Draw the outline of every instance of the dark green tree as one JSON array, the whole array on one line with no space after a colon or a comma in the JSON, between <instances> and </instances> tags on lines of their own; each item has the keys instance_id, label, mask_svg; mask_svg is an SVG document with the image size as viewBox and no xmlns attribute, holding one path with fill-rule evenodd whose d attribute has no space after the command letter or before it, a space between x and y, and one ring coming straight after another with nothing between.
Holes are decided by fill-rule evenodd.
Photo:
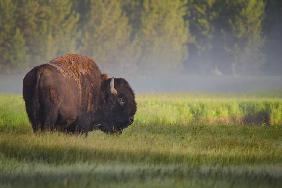
<instances>
[{"instance_id":1,"label":"dark green tree","mask_svg":"<svg viewBox=\"0 0 282 188\"><path fill-rule=\"evenodd\" d=\"M80 51L84 54L90 55L95 58L100 65L104 66L113 67L121 69L127 69L125 68L134 64L136 53L134 43L130 39L131 32L131 28L128 23L128 19L122 10L120 0L113 1L109 0L93 0L88 2L90 7L89 11L87 15L87 19L86 23L83 28L82 33L82 42L80 47Z\"/></svg>"},{"instance_id":2,"label":"dark green tree","mask_svg":"<svg viewBox=\"0 0 282 188\"><path fill-rule=\"evenodd\" d=\"M140 68L151 69L161 69L168 70L180 68L182 66L183 62L186 57L188 52L187 45L191 40L190 34L188 30L187 23L183 18L186 12L185 7L185 2L178 0L174 1L166 0L144 0L143 6L143 10L141 16L141 24L138 37L139 37L141 49L141 53L139 65Z\"/></svg>"},{"instance_id":3,"label":"dark green tree","mask_svg":"<svg viewBox=\"0 0 282 188\"><path fill-rule=\"evenodd\" d=\"M70 52L74 52L76 47L77 31L78 14L73 10L73 5L71 0L57 1L47 0L49 1L41 0L13 0L14 5L16 6L16 10L14 16L16 20L16 23L22 33L24 38L27 51L29 65L32 66L37 64L44 63L48 61L56 56L66 53Z\"/></svg>"},{"instance_id":4,"label":"dark green tree","mask_svg":"<svg viewBox=\"0 0 282 188\"><path fill-rule=\"evenodd\" d=\"M265 37L265 44L264 49L267 61L263 67L267 74L272 74L281 75L282 73L282 19L282 1L280 0L266 0L265 16L264 25L263 23L264 28L263 30Z\"/></svg>"},{"instance_id":5,"label":"dark green tree","mask_svg":"<svg viewBox=\"0 0 282 188\"><path fill-rule=\"evenodd\" d=\"M121 3L122 8L126 15L128 19L132 29L132 37L135 37L139 30L141 25L141 16L143 9L143 5L144 1L142 0L122 0Z\"/></svg>"},{"instance_id":6,"label":"dark green tree","mask_svg":"<svg viewBox=\"0 0 282 188\"><path fill-rule=\"evenodd\" d=\"M27 52L27 59L29 66L32 66L43 62L42 59L45 53L45 49L42 48L45 46L47 32L46 31L47 14L46 7L42 6L39 0L12 0L16 7L16 10L14 16L16 20L17 25L22 33L25 40L25 44Z\"/></svg>"},{"instance_id":7,"label":"dark green tree","mask_svg":"<svg viewBox=\"0 0 282 188\"><path fill-rule=\"evenodd\" d=\"M189 29L192 35L194 40L189 44L189 48L190 54L187 65L188 69L195 69L200 70L205 73L209 72L216 67L216 63L214 58L212 54L216 51L214 44L219 38L221 26L217 26L219 15L218 5L218 1L212 0L204 0L200 1L196 0L189 0L187 5L188 9L187 15L184 17L189 20Z\"/></svg>"},{"instance_id":8,"label":"dark green tree","mask_svg":"<svg viewBox=\"0 0 282 188\"><path fill-rule=\"evenodd\" d=\"M26 54L25 41L22 33L18 27L17 28L16 18L15 20L16 7L12 0L4 0L0 1L0 71L3 72L9 71L16 68L21 68L25 66L26 60Z\"/></svg>"},{"instance_id":9,"label":"dark green tree","mask_svg":"<svg viewBox=\"0 0 282 188\"><path fill-rule=\"evenodd\" d=\"M12 54L10 58L11 68L17 69L20 68L25 68L27 64L26 59L27 61L27 54L26 50L25 41L24 37L19 28L17 28L13 37L12 38L11 50Z\"/></svg>"},{"instance_id":10,"label":"dark green tree","mask_svg":"<svg viewBox=\"0 0 282 188\"><path fill-rule=\"evenodd\" d=\"M228 24L229 28L224 31L225 36L225 48L227 52L231 55L232 59L231 65L233 75L240 73L247 73L251 72L254 73L259 72L261 66L264 62L264 57L262 51L263 44L264 42L262 34L262 24L264 13L265 4L263 0L230 0L225 2L226 4L226 9L229 10Z\"/></svg>"},{"instance_id":11,"label":"dark green tree","mask_svg":"<svg viewBox=\"0 0 282 188\"><path fill-rule=\"evenodd\" d=\"M47 16L45 24L46 39L44 48L45 52L45 59L49 59L59 55L62 55L66 53L72 53L76 52L76 44L78 37L78 27L77 29L79 19L79 15L74 9L72 0L57 1L53 1L49 0L50 1L43 2L42 6L45 6L45 9Z\"/></svg>"}]
</instances>

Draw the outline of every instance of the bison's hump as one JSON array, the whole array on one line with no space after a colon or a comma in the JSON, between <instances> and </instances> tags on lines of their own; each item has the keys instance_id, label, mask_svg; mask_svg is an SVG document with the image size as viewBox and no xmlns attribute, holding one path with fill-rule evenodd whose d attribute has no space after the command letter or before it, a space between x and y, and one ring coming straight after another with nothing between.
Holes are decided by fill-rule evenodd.
<instances>
[{"instance_id":1,"label":"bison's hump","mask_svg":"<svg viewBox=\"0 0 282 188\"><path fill-rule=\"evenodd\" d=\"M61 56L54 59L49 62L48 64L55 68L65 77L71 79L75 81L79 89L80 91L81 89L81 78L84 77L88 77L91 79L100 78L101 73L98 67L95 62L91 59L89 57L76 54L67 54L62 56Z\"/></svg>"},{"instance_id":2,"label":"bison's hump","mask_svg":"<svg viewBox=\"0 0 282 188\"><path fill-rule=\"evenodd\" d=\"M82 74L90 74L94 72L92 71L96 71L100 72L99 68L97 66L93 60L86 56L84 56L76 54L66 54L66 55L58 57L49 62L49 64L54 66L59 69L59 71L63 73L66 76L77 78Z\"/></svg>"},{"instance_id":3,"label":"bison's hump","mask_svg":"<svg viewBox=\"0 0 282 188\"><path fill-rule=\"evenodd\" d=\"M66 54L66 55L58 57L50 61L48 64L54 67L65 77L71 78L75 80L78 84L81 77L82 76L87 76L100 75L101 73L98 67L95 62L91 59L89 57L76 54Z\"/></svg>"}]
</instances>

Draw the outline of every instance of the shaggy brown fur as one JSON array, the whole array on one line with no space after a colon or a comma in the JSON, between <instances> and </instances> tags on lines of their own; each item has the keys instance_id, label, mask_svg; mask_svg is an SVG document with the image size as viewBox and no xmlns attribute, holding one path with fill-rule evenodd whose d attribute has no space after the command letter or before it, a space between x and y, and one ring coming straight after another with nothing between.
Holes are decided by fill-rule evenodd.
<instances>
[{"instance_id":1,"label":"shaggy brown fur","mask_svg":"<svg viewBox=\"0 0 282 188\"><path fill-rule=\"evenodd\" d=\"M87 112L93 111L93 104L92 100L94 97L92 92L99 90L100 84L102 77L102 75L98 67L93 60L86 56L83 56L75 54L66 54L66 55L59 57L56 58L50 61L48 64L54 67L66 78L72 80L76 83L77 87L79 102L82 106L84 102L87 106ZM88 101L83 101L86 100Z\"/></svg>"},{"instance_id":2,"label":"shaggy brown fur","mask_svg":"<svg viewBox=\"0 0 282 188\"><path fill-rule=\"evenodd\" d=\"M93 129L98 128L106 132L121 132L121 130L131 124L136 110L136 105L133 92L128 83L123 78L115 79L116 83L115 87L119 92L119 96L111 95L109 86L110 80L107 75L102 74L95 62L88 57L75 54L67 54L67 55L56 58L46 64L41 65L34 68L26 75L23 81L23 95L25 102L28 115L34 131L43 130L56 130L72 132L87 132ZM117 101L119 101L121 96L127 101L127 105L125 105L121 109Z\"/></svg>"}]
</instances>

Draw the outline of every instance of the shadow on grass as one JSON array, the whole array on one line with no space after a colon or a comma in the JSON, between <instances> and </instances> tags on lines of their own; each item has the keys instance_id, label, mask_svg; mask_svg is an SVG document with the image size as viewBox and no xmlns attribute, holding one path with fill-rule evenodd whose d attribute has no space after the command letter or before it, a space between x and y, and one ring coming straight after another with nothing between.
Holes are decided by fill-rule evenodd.
<instances>
[{"instance_id":1,"label":"shadow on grass","mask_svg":"<svg viewBox=\"0 0 282 188\"><path fill-rule=\"evenodd\" d=\"M200 151L198 152L192 152L185 154L167 152L163 152L135 150L129 150L125 148L104 149L100 148L85 148L85 146L80 147L79 145L75 146L61 145L38 145L34 144L26 145L23 143L18 143L6 141L2 141L0 144L0 153L7 158L15 159L20 161L39 162L53 164L71 164L75 162L97 162L104 163L114 161L132 163L139 163L137 162L152 164L179 164L193 166L208 164L209 165L254 164L258 164L262 163L271 164L281 163L282 159L280 155L265 155L257 156L256 153L243 155L242 153L235 154L223 153L208 154Z\"/></svg>"},{"instance_id":2,"label":"shadow on grass","mask_svg":"<svg viewBox=\"0 0 282 188\"><path fill-rule=\"evenodd\" d=\"M60 169L60 167L54 167L59 169L59 171L42 170L39 172L28 171L19 173L9 174L0 173L0 187L21 187L25 186L32 187L94 187L100 186L107 187L173 187L223 187L280 187L282 183L281 174L277 175L273 175L272 173L262 170L257 172L247 169L212 167L187 168L179 166L170 167L160 166L154 167L146 166L140 167L140 166L128 168L120 166L117 171L115 166L106 165L106 169L102 166L98 167L89 166L85 168L76 170L76 166L69 168Z\"/></svg>"}]
</instances>

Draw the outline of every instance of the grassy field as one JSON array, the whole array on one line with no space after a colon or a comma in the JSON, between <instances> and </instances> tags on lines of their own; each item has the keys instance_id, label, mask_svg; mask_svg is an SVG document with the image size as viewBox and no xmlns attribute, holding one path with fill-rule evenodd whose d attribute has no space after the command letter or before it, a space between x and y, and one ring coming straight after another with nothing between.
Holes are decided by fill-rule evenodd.
<instances>
[{"instance_id":1,"label":"grassy field","mask_svg":"<svg viewBox=\"0 0 282 188\"><path fill-rule=\"evenodd\" d=\"M173 94L167 95L147 94L137 96L138 110L134 124L124 131L123 135L115 136L106 135L98 131L92 133L87 137L66 135L57 133L33 134L24 109L22 98L18 95L0 95L0 187L156 187L282 187L282 98L263 95L254 97L252 95L244 96L221 95Z\"/></svg>"}]
</instances>

